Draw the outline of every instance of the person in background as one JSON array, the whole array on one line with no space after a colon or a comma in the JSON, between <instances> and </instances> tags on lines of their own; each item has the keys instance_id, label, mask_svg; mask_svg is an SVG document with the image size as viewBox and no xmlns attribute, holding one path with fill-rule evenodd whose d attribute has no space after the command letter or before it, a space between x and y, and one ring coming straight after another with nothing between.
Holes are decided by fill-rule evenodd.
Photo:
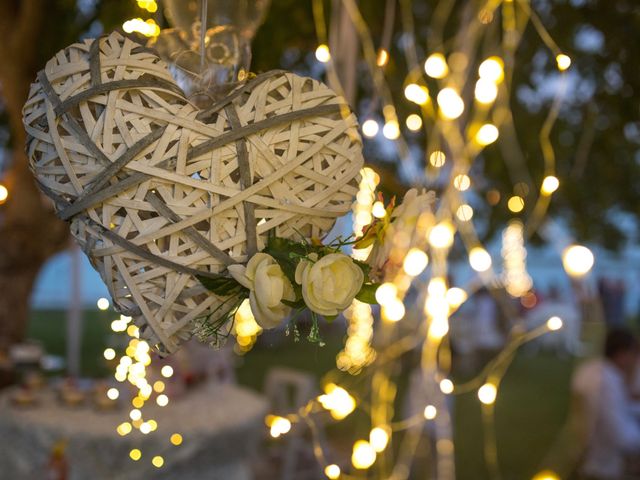
<instances>
[{"instance_id":1,"label":"person in background","mask_svg":"<svg viewBox=\"0 0 640 480\"><path fill-rule=\"evenodd\" d=\"M639 355L638 341L629 330L622 329L613 329L607 335L604 351L604 358L592 360L580 366L574 375L572 383L572 391L575 397L580 399L583 416L583 435L584 449L579 471L583 480L620 480L625 478L625 459L640 455L640 418L631 398L630 385Z\"/></svg>"}]
</instances>

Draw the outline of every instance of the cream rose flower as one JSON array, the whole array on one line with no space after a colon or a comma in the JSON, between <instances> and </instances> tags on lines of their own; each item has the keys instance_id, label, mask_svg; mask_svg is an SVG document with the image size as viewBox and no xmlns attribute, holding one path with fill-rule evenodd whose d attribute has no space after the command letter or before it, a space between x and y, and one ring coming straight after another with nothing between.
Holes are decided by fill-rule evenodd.
<instances>
[{"instance_id":1,"label":"cream rose flower","mask_svg":"<svg viewBox=\"0 0 640 480\"><path fill-rule=\"evenodd\" d=\"M262 327L266 329L277 327L290 312L291 308L283 304L282 300L295 301L295 295L292 285L273 257L264 253L257 253L249 261L246 266L240 265L232 265L227 268L232 277L242 285L250 290L249 298L251 309L257 323Z\"/></svg>"},{"instance_id":2,"label":"cream rose flower","mask_svg":"<svg viewBox=\"0 0 640 480\"><path fill-rule=\"evenodd\" d=\"M295 281L302 286L302 293L305 303L310 310L319 314L327 316L337 315L346 309L360 290L364 280L364 275L361 269L353 261L350 257L340 253L335 253L324 256L318 260L316 254L309 255L310 261L305 259L301 260L296 269L295 276Z\"/></svg>"}]
</instances>

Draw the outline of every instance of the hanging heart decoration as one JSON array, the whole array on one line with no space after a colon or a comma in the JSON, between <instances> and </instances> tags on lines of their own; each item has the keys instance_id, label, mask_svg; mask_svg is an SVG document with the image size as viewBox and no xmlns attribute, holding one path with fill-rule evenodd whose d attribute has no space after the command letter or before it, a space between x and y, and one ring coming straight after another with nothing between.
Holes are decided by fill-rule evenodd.
<instances>
[{"instance_id":1,"label":"hanging heart decoration","mask_svg":"<svg viewBox=\"0 0 640 480\"><path fill-rule=\"evenodd\" d=\"M219 311L227 299L204 288L198 277L216 278L231 265L244 263L264 247L269 231L282 238L322 237L350 208L363 162L356 118L342 99L320 82L284 71L267 72L238 85L227 97L202 110L189 102L156 52L117 31L107 36L74 44L58 53L38 75L23 110L23 121L28 135L27 148L30 166L43 192L53 200L58 216L70 223L72 233L104 280L120 313L134 317L142 336L159 349L170 353L192 334L194 320Z\"/></svg>"}]
</instances>

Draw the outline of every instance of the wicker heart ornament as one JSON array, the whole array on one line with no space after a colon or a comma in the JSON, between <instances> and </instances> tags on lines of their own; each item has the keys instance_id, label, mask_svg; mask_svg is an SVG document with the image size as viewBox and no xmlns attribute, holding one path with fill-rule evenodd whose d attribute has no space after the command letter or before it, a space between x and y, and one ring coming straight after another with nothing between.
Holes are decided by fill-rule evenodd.
<instances>
[{"instance_id":1,"label":"wicker heart ornament","mask_svg":"<svg viewBox=\"0 0 640 480\"><path fill-rule=\"evenodd\" d=\"M268 72L238 85L227 97L200 110L189 102L156 52L115 31L109 36L72 45L51 58L33 86L23 112L30 166L43 192L54 201L57 215L71 223L71 231L108 287L116 306L123 314L133 316L143 336L160 350L174 351L182 341L190 337L194 321L219 310L226 300L207 291L195 277L220 274L231 264L246 263L247 258L263 248L269 230L281 237L320 237L332 227L336 218L346 214L357 191L355 182L363 162L356 119L341 98L320 82L285 72Z\"/></svg>"}]
</instances>

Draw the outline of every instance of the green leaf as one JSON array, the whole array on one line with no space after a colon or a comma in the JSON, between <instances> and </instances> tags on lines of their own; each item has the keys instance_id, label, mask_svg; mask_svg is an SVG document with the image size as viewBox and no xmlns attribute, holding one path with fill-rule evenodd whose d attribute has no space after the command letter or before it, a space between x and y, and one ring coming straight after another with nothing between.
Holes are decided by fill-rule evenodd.
<instances>
[{"instance_id":1,"label":"green leaf","mask_svg":"<svg viewBox=\"0 0 640 480\"><path fill-rule=\"evenodd\" d=\"M361 289L356 296L356 299L364 303L373 304L378 304L377 300L376 302L375 293L380 284L363 284Z\"/></svg>"},{"instance_id":2,"label":"green leaf","mask_svg":"<svg viewBox=\"0 0 640 480\"><path fill-rule=\"evenodd\" d=\"M307 306L306 305L302 299L301 299L294 301L290 301L283 299L282 298L281 303L294 309L299 309L304 308Z\"/></svg>"},{"instance_id":3,"label":"green leaf","mask_svg":"<svg viewBox=\"0 0 640 480\"><path fill-rule=\"evenodd\" d=\"M324 315L325 320L330 323L334 321L338 316L337 314L335 315Z\"/></svg>"},{"instance_id":4,"label":"green leaf","mask_svg":"<svg viewBox=\"0 0 640 480\"><path fill-rule=\"evenodd\" d=\"M234 278L221 275L214 278L207 276L197 275L196 277L205 288L219 296L243 295L244 297L248 297L248 290L236 281Z\"/></svg>"}]
</instances>

